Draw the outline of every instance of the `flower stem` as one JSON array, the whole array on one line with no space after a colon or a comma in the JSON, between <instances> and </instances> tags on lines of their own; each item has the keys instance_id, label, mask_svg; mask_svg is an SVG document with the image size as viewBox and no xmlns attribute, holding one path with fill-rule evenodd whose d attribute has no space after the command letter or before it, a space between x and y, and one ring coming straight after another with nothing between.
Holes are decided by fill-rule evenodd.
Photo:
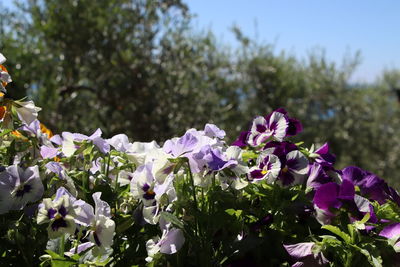
<instances>
[{"instance_id":1,"label":"flower stem","mask_svg":"<svg viewBox=\"0 0 400 267\"><path fill-rule=\"evenodd\" d=\"M187 173L189 177L190 184L192 188L192 194L194 202L194 205L196 213L197 213L198 208L198 206L196 194L196 189L194 183L193 174L192 174L190 166L189 161L187 161ZM198 236L199 228L197 217L198 216L197 214L193 217L195 218L195 235Z\"/></svg>"}]
</instances>

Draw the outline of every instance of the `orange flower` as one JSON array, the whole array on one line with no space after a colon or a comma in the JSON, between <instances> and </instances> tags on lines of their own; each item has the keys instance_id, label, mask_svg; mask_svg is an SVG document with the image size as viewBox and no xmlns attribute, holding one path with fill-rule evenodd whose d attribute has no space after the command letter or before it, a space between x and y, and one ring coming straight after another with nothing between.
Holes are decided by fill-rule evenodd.
<instances>
[{"instance_id":1,"label":"orange flower","mask_svg":"<svg viewBox=\"0 0 400 267\"><path fill-rule=\"evenodd\" d=\"M0 106L0 119L1 121L4 117L6 112L6 106Z\"/></svg>"},{"instance_id":2,"label":"orange flower","mask_svg":"<svg viewBox=\"0 0 400 267\"><path fill-rule=\"evenodd\" d=\"M54 135L53 134L52 131L45 126L44 124L40 123L40 128L41 132L47 135L49 139L50 138Z\"/></svg>"},{"instance_id":3,"label":"orange flower","mask_svg":"<svg viewBox=\"0 0 400 267\"><path fill-rule=\"evenodd\" d=\"M7 69L2 65L0 63L0 72L3 71L7 73L8 73ZM8 83L6 82L7 81L1 80L1 82L4 88Z\"/></svg>"},{"instance_id":4,"label":"orange flower","mask_svg":"<svg viewBox=\"0 0 400 267\"><path fill-rule=\"evenodd\" d=\"M22 134L17 130L15 130L10 133L15 137L20 138L24 138Z\"/></svg>"}]
</instances>

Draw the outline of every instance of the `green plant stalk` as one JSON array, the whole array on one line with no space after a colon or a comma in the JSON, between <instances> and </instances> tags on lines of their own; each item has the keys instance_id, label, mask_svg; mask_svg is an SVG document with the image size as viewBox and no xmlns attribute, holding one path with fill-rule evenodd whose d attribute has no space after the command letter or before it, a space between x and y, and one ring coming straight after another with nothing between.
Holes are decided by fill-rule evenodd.
<instances>
[{"instance_id":1,"label":"green plant stalk","mask_svg":"<svg viewBox=\"0 0 400 267\"><path fill-rule=\"evenodd\" d=\"M194 202L195 209L197 212L198 208L198 204L196 195L196 191L194 183L194 181L190 166L188 160L187 163L187 173L189 177L189 181L192 188L192 195ZM195 216L195 226L196 224L195 231L195 236L198 237L199 230L198 219L197 221L197 216Z\"/></svg>"},{"instance_id":2,"label":"green plant stalk","mask_svg":"<svg viewBox=\"0 0 400 267\"><path fill-rule=\"evenodd\" d=\"M64 257L65 245L65 235L64 233L61 237L60 245L59 250L60 250L59 253L60 256Z\"/></svg>"},{"instance_id":3,"label":"green plant stalk","mask_svg":"<svg viewBox=\"0 0 400 267\"><path fill-rule=\"evenodd\" d=\"M108 177L109 173L110 165L111 158L111 154L109 153L107 162L106 171L105 176L106 174L107 179L109 179L109 175Z\"/></svg>"},{"instance_id":4,"label":"green plant stalk","mask_svg":"<svg viewBox=\"0 0 400 267\"><path fill-rule=\"evenodd\" d=\"M78 234L75 246L75 254L79 253L78 252L78 249L79 241L82 236L82 230L83 228L81 227Z\"/></svg>"}]
</instances>

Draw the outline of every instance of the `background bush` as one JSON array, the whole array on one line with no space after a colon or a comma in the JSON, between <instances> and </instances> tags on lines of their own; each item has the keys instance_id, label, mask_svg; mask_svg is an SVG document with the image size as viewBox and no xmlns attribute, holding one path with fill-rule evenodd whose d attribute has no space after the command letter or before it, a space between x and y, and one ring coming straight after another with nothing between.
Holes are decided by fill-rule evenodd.
<instances>
[{"instance_id":1,"label":"background bush","mask_svg":"<svg viewBox=\"0 0 400 267\"><path fill-rule=\"evenodd\" d=\"M7 66L15 81L8 86L10 95L16 99L27 94L40 106L45 107L40 115L40 119L56 132L62 129L90 133L97 127L101 127L107 136L122 132L139 141L164 140L171 136L182 134L185 129L192 127L202 128L205 123L212 122L231 133L237 133L247 127L249 117L259 114L266 114L278 107L284 107L303 122L305 131L298 137L308 143L328 141L339 159L338 168L348 165L356 165L380 175L399 188L400 133L399 107L396 88L400 79L400 73L395 70L387 71L374 84L351 84L349 79L360 58L358 54L344 57L342 67L329 62L321 51L315 51L305 60L300 60L284 52L277 52L272 45L257 42L243 35L237 27L233 29L240 44L234 49L216 39L212 32L200 31L191 25L192 14L181 0L79 0L32 0L20 2L10 10L0 5L0 50L8 56Z\"/></svg>"}]
</instances>

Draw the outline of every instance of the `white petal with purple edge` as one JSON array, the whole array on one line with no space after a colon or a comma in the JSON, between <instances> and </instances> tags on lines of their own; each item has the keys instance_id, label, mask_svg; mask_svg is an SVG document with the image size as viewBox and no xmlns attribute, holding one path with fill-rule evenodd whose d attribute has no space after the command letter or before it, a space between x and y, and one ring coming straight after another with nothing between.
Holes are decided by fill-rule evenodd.
<instances>
[{"instance_id":1,"label":"white petal with purple edge","mask_svg":"<svg viewBox=\"0 0 400 267\"><path fill-rule=\"evenodd\" d=\"M285 115L279 112L273 112L270 118L268 123L270 131L274 132L273 137L279 141L283 141L283 140L286 135L287 130L288 128L289 122ZM275 125L274 126L274 127L271 126Z\"/></svg>"}]
</instances>

